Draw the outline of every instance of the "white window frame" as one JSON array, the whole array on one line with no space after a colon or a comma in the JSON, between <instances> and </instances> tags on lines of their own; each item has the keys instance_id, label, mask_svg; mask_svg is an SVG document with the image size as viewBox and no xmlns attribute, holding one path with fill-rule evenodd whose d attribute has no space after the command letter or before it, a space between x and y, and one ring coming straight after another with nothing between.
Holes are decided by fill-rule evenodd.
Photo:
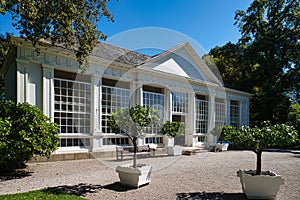
<instances>
[{"instance_id":1,"label":"white window frame","mask_svg":"<svg viewBox=\"0 0 300 200\"><path fill-rule=\"evenodd\" d=\"M230 125L236 128L236 129L240 128L240 102L235 100L231 100L230 103Z\"/></svg>"},{"instance_id":2,"label":"white window frame","mask_svg":"<svg viewBox=\"0 0 300 200\"><path fill-rule=\"evenodd\" d=\"M156 110L158 110L160 119L160 123L164 122L163 121L164 115L164 108L165 98L164 94L157 93L153 92L143 91L143 106L147 108L151 108L150 107ZM146 133L155 134L159 133L159 131L160 131L158 126L154 127L147 127L146 129Z\"/></svg>"},{"instance_id":3,"label":"white window frame","mask_svg":"<svg viewBox=\"0 0 300 200\"><path fill-rule=\"evenodd\" d=\"M188 112L188 93L175 91L171 91L172 97L172 110L173 114L179 114L179 113L183 114L187 114Z\"/></svg>"},{"instance_id":4,"label":"white window frame","mask_svg":"<svg viewBox=\"0 0 300 200\"><path fill-rule=\"evenodd\" d=\"M84 82L80 81L54 77L54 122L60 125L59 134L60 140L59 147L81 147L90 147L91 122L91 82Z\"/></svg>"},{"instance_id":5,"label":"white window frame","mask_svg":"<svg viewBox=\"0 0 300 200\"><path fill-rule=\"evenodd\" d=\"M216 98L215 101L215 127L221 127L225 125L226 125L226 106L225 99Z\"/></svg>"},{"instance_id":6,"label":"white window frame","mask_svg":"<svg viewBox=\"0 0 300 200\"><path fill-rule=\"evenodd\" d=\"M115 112L116 110L125 108L129 108L130 104L130 89L115 87L104 85L102 85L102 96L102 111L101 115L102 125L101 129L103 134L109 134L113 133L109 127L108 128L107 123L106 119L111 116L111 112ZM105 91L107 91L112 91L109 93Z\"/></svg>"},{"instance_id":7,"label":"white window frame","mask_svg":"<svg viewBox=\"0 0 300 200\"><path fill-rule=\"evenodd\" d=\"M196 133L199 134L206 134L208 133L209 119L209 102L207 97L203 95L203 99L195 99L195 113L196 111L195 119Z\"/></svg>"}]
</instances>

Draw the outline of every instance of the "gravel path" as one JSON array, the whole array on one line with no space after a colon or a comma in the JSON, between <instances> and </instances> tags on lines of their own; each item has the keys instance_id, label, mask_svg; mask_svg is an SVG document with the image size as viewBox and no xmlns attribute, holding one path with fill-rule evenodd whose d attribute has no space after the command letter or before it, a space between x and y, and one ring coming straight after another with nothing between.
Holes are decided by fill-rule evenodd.
<instances>
[{"instance_id":1,"label":"gravel path","mask_svg":"<svg viewBox=\"0 0 300 200\"><path fill-rule=\"evenodd\" d=\"M144 199L220 199L228 200L241 199L246 199L242 192L241 186L238 177L236 177L236 171L240 169L255 169L255 164L256 158L254 153L247 151L230 151L216 153L208 152L190 156L179 156L175 157L159 156L152 158L138 159L139 163L151 163L154 170L151 183L138 189L129 190L118 183L119 179L115 169L116 166L132 162L131 160L119 161L115 161L115 158L105 159L97 159L40 163L29 163L25 173L19 177L10 177L2 178L0 182L0 195L5 194L18 193L41 189L49 187L54 188L60 188L88 199L119 199L130 200L135 199L139 200ZM263 170L271 170L283 176L285 180L277 196L278 200L300 200L300 151L292 151L290 152L264 152L262 162Z\"/></svg>"}]
</instances>

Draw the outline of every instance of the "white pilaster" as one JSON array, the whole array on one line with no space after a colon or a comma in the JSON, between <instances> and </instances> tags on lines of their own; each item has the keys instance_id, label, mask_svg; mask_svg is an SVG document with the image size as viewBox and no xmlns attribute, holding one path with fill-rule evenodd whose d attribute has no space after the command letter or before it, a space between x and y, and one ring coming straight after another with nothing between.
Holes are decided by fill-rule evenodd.
<instances>
[{"instance_id":1,"label":"white pilaster","mask_svg":"<svg viewBox=\"0 0 300 200\"><path fill-rule=\"evenodd\" d=\"M171 90L169 89L165 89L165 107L164 122L167 121L171 121L172 119L172 97Z\"/></svg>"},{"instance_id":2,"label":"white pilaster","mask_svg":"<svg viewBox=\"0 0 300 200\"><path fill-rule=\"evenodd\" d=\"M229 111L228 102L231 102L226 98L225 97L224 102L225 106L224 104L225 108L225 123L224 121L225 124L223 125L229 125L228 122L228 115Z\"/></svg>"},{"instance_id":3,"label":"white pilaster","mask_svg":"<svg viewBox=\"0 0 300 200\"><path fill-rule=\"evenodd\" d=\"M142 83L139 81L132 81L130 84L130 91L131 89L130 93L131 99L130 97L131 101L130 102L131 106L139 105L143 105L143 94Z\"/></svg>"},{"instance_id":4,"label":"white pilaster","mask_svg":"<svg viewBox=\"0 0 300 200\"><path fill-rule=\"evenodd\" d=\"M195 122L196 116L195 99L195 93L189 93L189 100L188 98L189 103L188 106L189 104L188 111L189 109L188 114L188 118L189 130L189 134L194 134L196 131Z\"/></svg>"},{"instance_id":5,"label":"white pilaster","mask_svg":"<svg viewBox=\"0 0 300 200\"><path fill-rule=\"evenodd\" d=\"M226 111L227 109L226 116L226 124L229 125L230 125L230 103L231 99L229 98L227 98L226 107L227 108Z\"/></svg>"},{"instance_id":6,"label":"white pilaster","mask_svg":"<svg viewBox=\"0 0 300 200\"><path fill-rule=\"evenodd\" d=\"M101 110L102 90L101 86L102 84L102 80L100 76L98 75L92 75L91 94L91 127L92 134L91 132L93 142L92 143L93 146L92 147L93 151L95 151L101 147L101 122L102 124L101 115Z\"/></svg>"},{"instance_id":7,"label":"white pilaster","mask_svg":"<svg viewBox=\"0 0 300 200\"><path fill-rule=\"evenodd\" d=\"M26 62L20 61L22 60L17 60L17 102L18 102L22 103L27 102L28 98L28 75L27 71L26 66L28 63Z\"/></svg>"},{"instance_id":8,"label":"white pilaster","mask_svg":"<svg viewBox=\"0 0 300 200\"><path fill-rule=\"evenodd\" d=\"M249 101L248 99L245 103L245 125L248 125L249 127Z\"/></svg>"},{"instance_id":9,"label":"white pilaster","mask_svg":"<svg viewBox=\"0 0 300 200\"><path fill-rule=\"evenodd\" d=\"M240 126L245 125L245 102L244 101L240 101L239 106L239 114L240 122L239 120L240 124L239 123Z\"/></svg>"},{"instance_id":10,"label":"white pilaster","mask_svg":"<svg viewBox=\"0 0 300 200\"><path fill-rule=\"evenodd\" d=\"M91 93L91 116L93 120L91 120L91 127L93 127L93 129L92 129L94 133L98 133L101 132L101 121L100 117L101 109L101 102L102 98L101 91L102 90L101 86L102 82L101 77L98 76L98 75L94 75L92 76Z\"/></svg>"},{"instance_id":11,"label":"white pilaster","mask_svg":"<svg viewBox=\"0 0 300 200\"><path fill-rule=\"evenodd\" d=\"M188 108L187 125L187 130L188 128L187 134L185 139L187 147L188 146L193 146L193 134L197 133L196 132L195 121L196 117L195 100L195 94L194 92L190 92L188 95Z\"/></svg>"},{"instance_id":12,"label":"white pilaster","mask_svg":"<svg viewBox=\"0 0 300 200\"><path fill-rule=\"evenodd\" d=\"M47 116L53 121L54 115L54 71L53 67L42 65L42 76L43 74L42 81L42 85L43 83L42 89L43 99L42 103L43 113Z\"/></svg>"},{"instance_id":13,"label":"white pilaster","mask_svg":"<svg viewBox=\"0 0 300 200\"><path fill-rule=\"evenodd\" d=\"M208 132L210 132L215 126L215 94L210 94L209 97L209 114L208 118L209 116Z\"/></svg>"}]
</instances>

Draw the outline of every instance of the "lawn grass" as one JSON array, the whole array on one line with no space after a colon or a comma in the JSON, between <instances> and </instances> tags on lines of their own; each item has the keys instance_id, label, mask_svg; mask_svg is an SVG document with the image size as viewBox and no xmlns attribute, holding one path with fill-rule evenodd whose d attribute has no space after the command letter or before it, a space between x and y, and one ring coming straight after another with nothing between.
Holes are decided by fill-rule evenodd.
<instances>
[{"instance_id":1,"label":"lawn grass","mask_svg":"<svg viewBox=\"0 0 300 200\"><path fill-rule=\"evenodd\" d=\"M6 195L2 195L0 196L0 200L45 200L43 199L52 200L80 200L84 199L80 197L72 194L69 194L58 189L42 189L44 190L40 190L23 193L14 194Z\"/></svg>"}]
</instances>

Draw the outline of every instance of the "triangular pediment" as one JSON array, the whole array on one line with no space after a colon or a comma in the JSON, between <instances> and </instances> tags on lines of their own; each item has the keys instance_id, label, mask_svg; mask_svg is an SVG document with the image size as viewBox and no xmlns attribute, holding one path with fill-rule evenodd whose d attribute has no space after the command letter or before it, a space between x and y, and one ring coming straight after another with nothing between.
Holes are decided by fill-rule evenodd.
<instances>
[{"instance_id":1,"label":"triangular pediment","mask_svg":"<svg viewBox=\"0 0 300 200\"><path fill-rule=\"evenodd\" d=\"M139 67L146 68L150 68L153 70L169 74L191 79L201 81L213 83L217 84L222 85L218 79L204 62L192 47L189 43L183 43L168 50L158 55L151 58L147 62Z\"/></svg>"},{"instance_id":2,"label":"triangular pediment","mask_svg":"<svg viewBox=\"0 0 300 200\"><path fill-rule=\"evenodd\" d=\"M190 78L190 77L181 67L173 58L169 58L171 59L168 59L162 63L157 65L158 66L154 66L152 69L159 71L176 75L184 77Z\"/></svg>"}]
</instances>

